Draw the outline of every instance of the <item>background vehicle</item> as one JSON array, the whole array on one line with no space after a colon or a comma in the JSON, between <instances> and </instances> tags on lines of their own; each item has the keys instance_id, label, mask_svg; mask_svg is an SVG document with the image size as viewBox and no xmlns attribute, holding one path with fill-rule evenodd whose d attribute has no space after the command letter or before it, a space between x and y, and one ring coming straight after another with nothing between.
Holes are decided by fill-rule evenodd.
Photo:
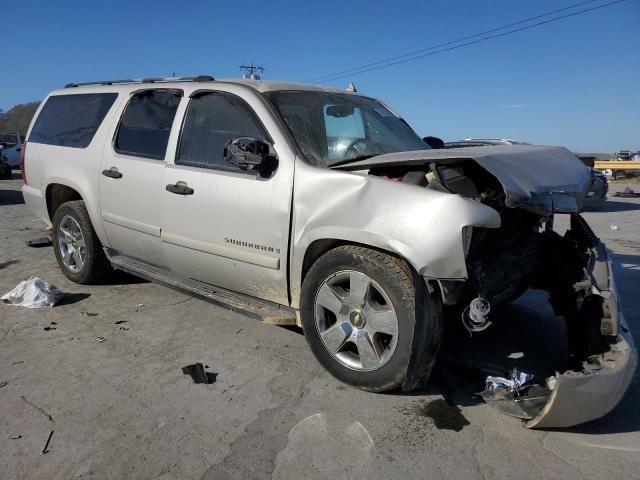
<instances>
[{"instance_id":1,"label":"background vehicle","mask_svg":"<svg viewBox=\"0 0 640 480\"><path fill-rule=\"evenodd\" d=\"M590 154L584 154L576 153L577 157L590 169L592 180L591 185L585 201L585 206L593 206L598 205L605 201L606 201L609 187L608 181L605 173L594 168L595 162L598 157Z\"/></svg>"},{"instance_id":2,"label":"background vehicle","mask_svg":"<svg viewBox=\"0 0 640 480\"><path fill-rule=\"evenodd\" d=\"M52 226L55 255L65 276L79 283L94 283L112 266L192 293L200 297L270 317L274 323L299 324L317 360L336 378L366 391L411 390L425 385L434 364L444 326L443 305L461 307L460 319L469 331L480 332L489 326L490 307L512 300L531 286L548 291L557 314L567 316L572 372L547 374L555 381L539 387L550 403L530 417L530 426L566 426L604 415L622 398L636 365L635 352L619 309L605 248L578 213L591 181L588 169L565 148L517 145L432 150L386 104L359 94L305 84L194 77L73 85L49 95L36 114L23 149L23 193L30 208ZM557 418L557 409L577 398L584 387L583 361L604 366L612 347L622 353L613 361L616 371L603 377L591 370L588 397L580 399L581 408ZM555 213L571 214L571 227L564 236L552 230ZM611 389L611 374L619 387Z\"/></svg>"},{"instance_id":3,"label":"background vehicle","mask_svg":"<svg viewBox=\"0 0 640 480\"><path fill-rule=\"evenodd\" d=\"M616 159L622 161L628 161L632 159L632 157L633 153L631 151L627 150L621 150L615 154L616 158Z\"/></svg>"},{"instance_id":4,"label":"background vehicle","mask_svg":"<svg viewBox=\"0 0 640 480\"><path fill-rule=\"evenodd\" d=\"M476 146L506 145L530 145L530 143L525 142L521 142L510 139L486 139L472 138L468 138L463 140L458 141L446 142L445 144L445 148L456 148Z\"/></svg>"},{"instance_id":5,"label":"background vehicle","mask_svg":"<svg viewBox=\"0 0 640 480\"><path fill-rule=\"evenodd\" d=\"M0 146L4 147L1 154L4 158L7 164L12 168L18 168L20 163L20 154L25 137L20 135L17 133L0 133Z\"/></svg>"}]
</instances>

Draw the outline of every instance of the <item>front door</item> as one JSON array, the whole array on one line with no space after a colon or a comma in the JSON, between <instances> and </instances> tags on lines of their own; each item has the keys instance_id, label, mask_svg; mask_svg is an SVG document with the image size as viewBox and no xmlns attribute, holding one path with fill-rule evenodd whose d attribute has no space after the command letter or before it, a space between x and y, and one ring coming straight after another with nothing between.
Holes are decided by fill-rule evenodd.
<instances>
[{"instance_id":1,"label":"front door","mask_svg":"<svg viewBox=\"0 0 640 480\"><path fill-rule=\"evenodd\" d=\"M189 100L174 161L166 165L162 197L162 213L161 236L167 260L172 271L214 285L282 304L288 304L287 281L287 257L294 160L293 155L266 108L254 94L239 86L228 86L228 91L216 90L196 91ZM226 142L237 137L251 137L267 141L272 144L278 156L278 167L267 179L224 162L224 147Z\"/></svg>"},{"instance_id":2,"label":"front door","mask_svg":"<svg viewBox=\"0 0 640 480\"><path fill-rule=\"evenodd\" d=\"M182 91L173 89L147 89L132 94L113 134L113 145L106 148L102 159L100 181L100 204L103 223L111 248L132 256L160 266L165 266L160 238L161 206L164 184L165 159L169 137L178 105L182 96Z\"/></svg>"}]
</instances>

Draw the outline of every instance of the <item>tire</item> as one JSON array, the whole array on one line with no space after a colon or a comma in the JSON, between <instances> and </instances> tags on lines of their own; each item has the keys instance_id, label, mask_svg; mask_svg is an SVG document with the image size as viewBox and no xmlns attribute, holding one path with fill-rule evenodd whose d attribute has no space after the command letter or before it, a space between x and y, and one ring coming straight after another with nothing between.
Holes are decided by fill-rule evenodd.
<instances>
[{"instance_id":1,"label":"tire","mask_svg":"<svg viewBox=\"0 0 640 480\"><path fill-rule=\"evenodd\" d=\"M56 210L53 220L53 226L52 241L57 261L65 276L76 283L85 284L95 283L104 278L111 270L111 266L104 253L102 246L92 226L90 218L83 201L76 200L64 203ZM76 261L74 256L69 260L65 261L64 252L69 251L66 246L69 238L63 231L69 232L69 225L76 234L73 241L78 248L82 262ZM74 239L80 237L83 241L83 247L80 246L80 242ZM81 232L81 238L76 232ZM79 227L77 231L72 227Z\"/></svg>"},{"instance_id":2,"label":"tire","mask_svg":"<svg viewBox=\"0 0 640 480\"><path fill-rule=\"evenodd\" d=\"M406 391L422 388L429 378L442 338L442 305L438 296L429 293L424 280L414 272L404 260L382 252L363 247L347 245L339 247L324 254L311 267L304 280L301 293L301 314L304 333L312 352L323 367L342 382L366 391L383 392L401 388ZM366 291L364 303L358 304L362 291ZM393 320L394 315L396 328L394 336ZM367 285L363 276L371 280ZM337 293L338 302L332 297Z\"/></svg>"},{"instance_id":3,"label":"tire","mask_svg":"<svg viewBox=\"0 0 640 480\"><path fill-rule=\"evenodd\" d=\"M12 171L8 164L0 163L0 179L7 179L11 178L12 174Z\"/></svg>"}]
</instances>

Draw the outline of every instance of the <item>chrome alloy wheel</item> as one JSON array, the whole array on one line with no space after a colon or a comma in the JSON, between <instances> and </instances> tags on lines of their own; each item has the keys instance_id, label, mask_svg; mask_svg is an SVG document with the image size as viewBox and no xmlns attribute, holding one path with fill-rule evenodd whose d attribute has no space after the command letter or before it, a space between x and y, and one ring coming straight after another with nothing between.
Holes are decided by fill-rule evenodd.
<instances>
[{"instance_id":1,"label":"chrome alloy wheel","mask_svg":"<svg viewBox=\"0 0 640 480\"><path fill-rule=\"evenodd\" d=\"M324 345L336 360L350 369L361 371L370 371L378 369L388 362L396 349L398 337L398 319L394 308L387 294L380 285L367 275L358 271L347 270L337 272L326 278L317 291L315 298L315 325Z\"/></svg>"},{"instance_id":2,"label":"chrome alloy wheel","mask_svg":"<svg viewBox=\"0 0 640 480\"><path fill-rule=\"evenodd\" d=\"M71 215L65 215L61 220L58 227L58 247L60 255L64 264L71 272L76 273L83 269L86 257L86 248L83 234L79 224Z\"/></svg>"}]
</instances>

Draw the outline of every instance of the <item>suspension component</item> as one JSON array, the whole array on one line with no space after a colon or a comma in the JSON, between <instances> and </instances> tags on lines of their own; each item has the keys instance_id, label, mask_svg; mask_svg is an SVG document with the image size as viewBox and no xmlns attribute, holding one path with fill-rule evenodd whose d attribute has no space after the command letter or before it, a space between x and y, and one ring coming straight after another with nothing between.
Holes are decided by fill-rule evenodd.
<instances>
[{"instance_id":1,"label":"suspension component","mask_svg":"<svg viewBox=\"0 0 640 480\"><path fill-rule=\"evenodd\" d=\"M479 332L484 330L490 326L492 322L489 320L488 316L490 312L490 304L488 300L480 296L478 296L471 301L469 305L464 310L462 314L462 322L465 328L470 332Z\"/></svg>"}]
</instances>

